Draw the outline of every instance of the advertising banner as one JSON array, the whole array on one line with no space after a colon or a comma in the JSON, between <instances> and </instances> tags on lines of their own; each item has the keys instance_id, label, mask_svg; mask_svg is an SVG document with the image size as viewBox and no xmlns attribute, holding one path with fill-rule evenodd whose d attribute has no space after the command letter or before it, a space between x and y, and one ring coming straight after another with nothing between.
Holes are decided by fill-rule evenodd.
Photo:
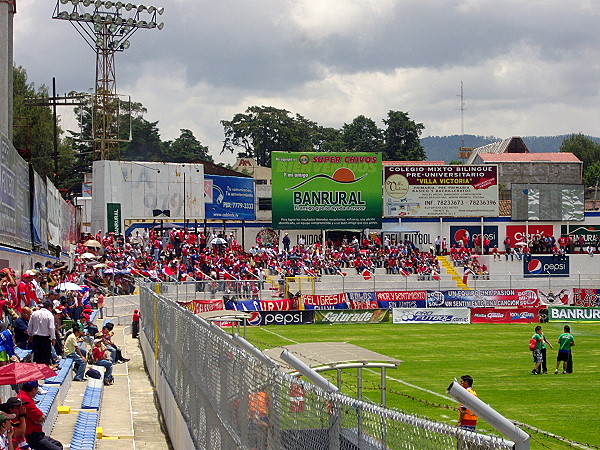
<instances>
[{"instance_id":1,"label":"advertising banner","mask_svg":"<svg viewBox=\"0 0 600 450\"><path fill-rule=\"evenodd\" d=\"M43 249L48 250L48 232L47 209L47 190L46 185L42 177L35 172L32 167L33 179L33 193L32 218L33 244Z\"/></svg>"},{"instance_id":2,"label":"advertising banner","mask_svg":"<svg viewBox=\"0 0 600 450\"><path fill-rule=\"evenodd\" d=\"M385 309L371 309L369 310L353 310L339 311L335 310L321 311L314 311L314 323L327 323L331 324L338 323L380 323L389 321L389 310Z\"/></svg>"},{"instance_id":3,"label":"advertising banner","mask_svg":"<svg viewBox=\"0 0 600 450\"><path fill-rule=\"evenodd\" d=\"M510 238L513 246L518 242L526 242L527 235L531 235L533 239L539 239L540 237L553 236L554 234L554 229L553 225L547 225L529 224L528 226L524 225L506 225L506 236Z\"/></svg>"},{"instance_id":4,"label":"advertising banner","mask_svg":"<svg viewBox=\"0 0 600 450\"><path fill-rule=\"evenodd\" d=\"M272 226L276 229L350 229L381 228L382 197L381 192L382 161L380 153L304 153L272 152Z\"/></svg>"},{"instance_id":5,"label":"advertising banner","mask_svg":"<svg viewBox=\"0 0 600 450\"><path fill-rule=\"evenodd\" d=\"M107 216L108 232L112 232L116 234L121 234L121 203L107 203Z\"/></svg>"},{"instance_id":6,"label":"advertising banner","mask_svg":"<svg viewBox=\"0 0 600 450\"><path fill-rule=\"evenodd\" d=\"M221 300L193 300L188 302L176 302L180 305L184 307L190 311L195 314L208 311L213 311L224 310L223 303Z\"/></svg>"},{"instance_id":7,"label":"advertising banner","mask_svg":"<svg viewBox=\"0 0 600 450\"><path fill-rule=\"evenodd\" d=\"M510 289L502 290L492 289L490 290L459 290L437 291L427 291L427 307L431 308L450 307L478 307L482 308L491 307L511 307L536 308L540 306L539 298L537 289Z\"/></svg>"},{"instance_id":8,"label":"advertising banner","mask_svg":"<svg viewBox=\"0 0 600 450\"><path fill-rule=\"evenodd\" d=\"M348 292L346 294L348 301L350 309L371 309L378 308L378 303L374 292Z\"/></svg>"},{"instance_id":9,"label":"advertising banner","mask_svg":"<svg viewBox=\"0 0 600 450\"><path fill-rule=\"evenodd\" d=\"M346 294L342 293L337 294L323 295L303 295L302 298L305 309L342 309L347 308Z\"/></svg>"},{"instance_id":10,"label":"advertising banner","mask_svg":"<svg viewBox=\"0 0 600 450\"><path fill-rule=\"evenodd\" d=\"M600 225L561 225L561 235L569 235L573 236L573 241L577 247L579 244L579 237L583 235L584 241L584 245L590 245L595 247L597 243L600 243Z\"/></svg>"},{"instance_id":11,"label":"advertising banner","mask_svg":"<svg viewBox=\"0 0 600 450\"><path fill-rule=\"evenodd\" d=\"M260 300L260 309L263 311L286 311L292 309L292 300L288 299L278 299L274 300Z\"/></svg>"},{"instance_id":12,"label":"advertising banner","mask_svg":"<svg viewBox=\"0 0 600 450\"><path fill-rule=\"evenodd\" d=\"M314 322L314 311L308 311L296 310L294 311L277 312L267 311L256 311L250 313L252 317L246 323L251 326L280 325L291 325L310 324Z\"/></svg>"},{"instance_id":13,"label":"advertising banner","mask_svg":"<svg viewBox=\"0 0 600 450\"><path fill-rule=\"evenodd\" d=\"M392 319L394 324L411 323L447 323L470 324L470 313L468 308L415 309L395 308L392 311Z\"/></svg>"},{"instance_id":14,"label":"advertising banner","mask_svg":"<svg viewBox=\"0 0 600 450\"><path fill-rule=\"evenodd\" d=\"M0 243L26 250L31 250L32 246L31 237L29 170L27 164L20 156L9 139L0 133L0 178L1 182L0 197Z\"/></svg>"},{"instance_id":15,"label":"advertising banner","mask_svg":"<svg viewBox=\"0 0 600 450\"><path fill-rule=\"evenodd\" d=\"M573 290L569 289L563 289L557 292L551 291L552 290L546 291L539 289L538 292L540 301L540 305L554 305L558 306L569 305L573 303Z\"/></svg>"},{"instance_id":16,"label":"advertising banner","mask_svg":"<svg viewBox=\"0 0 600 450\"><path fill-rule=\"evenodd\" d=\"M61 246L61 236L60 232L61 228L62 204L63 200L59 192L52 183L49 178L46 178L47 200L47 218L48 236L49 244L56 246Z\"/></svg>"},{"instance_id":17,"label":"advertising banner","mask_svg":"<svg viewBox=\"0 0 600 450\"><path fill-rule=\"evenodd\" d=\"M589 289L573 288L573 306L586 307L600 307L600 289Z\"/></svg>"},{"instance_id":18,"label":"advertising banner","mask_svg":"<svg viewBox=\"0 0 600 450\"><path fill-rule=\"evenodd\" d=\"M416 291L388 291L376 292L376 299L380 308L392 308L396 307L405 308L424 308L426 305L427 291L423 290Z\"/></svg>"},{"instance_id":19,"label":"advertising banner","mask_svg":"<svg viewBox=\"0 0 600 450\"><path fill-rule=\"evenodd\" d=\"M471 248L474 246L474 241L475 237L481 234L481 226L475 225L468 226L450 226L450 245L460 246L459 242L462 241L466 248ZM490 240L490 249L498 245L498 226L493 225L484 225L483 229L484 237Z\"/></svg>"},{"instance_id":20,"label":"advertising banner","mask_svg":"<svg viewBox=\"0 0 600 450\"><path fill-rule=\"evenodd\" d=\"M428 166L424 164L419 166L413 165L384 166L384 217L408 216L419 217L465 217L498 216L498 191L497 166L470 166L456 165Z\"/></svg>"},{"instance_id":21,"label":"advertising banner","mask_svg":"<svg viewBox=\"0 0 600 450\"><path fill-rule=\"evenodd\" d=\"M539 315L538 310L514 308L509 309L491 308L471 308L471 323L535 323L539 322Z\"/></svg>"},{"instance_id":22,"label":"advertising banner","mask_svg":"<svg viewBox=\"0 0 600 450\"><path fill-rule=\"evenodd\" d=\"M561 260L550 255L535 255L529 262L523 261L523 271L524 277L548 276L553 277L569 277L569 256L567 256Z\"/></svg>"},{"instance_id":23,"label":"advertising banner","mask_svg":"<svg viewBox=\"0 0 600 450\"><path fill-rule=\"evenodd\" d=\"M254 182L253 178L236 177L228 176L205 175L205 213L207 219L222 219L255 220L254 197Z\"/></svg>"},{"instance_id":24,"label":"advertising banner","mask_svg":"<svg viewBox=\"0 0 600 450\"><path fill-rule=\"evenodd\" d=\"M229 310L244 311L257 311L261 310L260 300L246 300L244 301L229 301L225 303L225 308Z\"/></svg>"},{"instance_id":25,"label":"advertising banner","mask_svg":"<svg viewBox=\"0 0 600 450\"><path fill-rule=\"evenodd\" d=\"M600 308L572 307L550 306L548 308L548 320L551 322L557 321L562 322L569 321L596 322L600 321Z\"/></svg>"}]
</instances>

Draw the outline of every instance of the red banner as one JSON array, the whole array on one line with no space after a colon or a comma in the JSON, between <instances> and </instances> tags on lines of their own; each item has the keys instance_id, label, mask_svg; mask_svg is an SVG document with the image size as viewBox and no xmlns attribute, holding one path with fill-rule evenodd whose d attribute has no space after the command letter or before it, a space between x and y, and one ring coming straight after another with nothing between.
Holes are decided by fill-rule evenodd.
<instances>
[{"instance_id":1,"label":"red banner","mask_svg":"<svg viewBox=\"0 0 600 450\"><path fill-rule=\"evenodd\" d=\"M322 295L304 295L303 300L304 304L308 305L321 306L331 306L347 302L345 293L338 293L340 294Z\"/></svg>"},{"instance_id":2,"label":"red banner","mask_svg":"<svg viewBox=\"0 0 600 450\"><path fill-rule=\"evenodd\" d=\"M584 307L596 307L600 306L600 290L596 289L589 289L573 288L573 306Z\"/></svg>"},{"instance_id":3,"label":"red banner","mask_svg":"<svg viewBox=\"0 0 600 450\"><path fill-rule=\"evenodd\" d=\"M197 314L202 312L220 310L225 310L222 300L193 300L189 302L176 302L180 305L191 311L192 313Z\"/></svg>"},{"instance_id":4,"label":"red banner","mask_svg":"<svg viewBox=\"0 0 600 450\"><path fill-rule=\"evenodd\" d=\"M554 230L553 225L540 225L530 224L528 227L524 225L506 225L506 236L510 238L513 247L518 242L525 242L527 233L533 237L533 238L538 239L542 236L554 236Z\"/></svg>"},{"instance_id":5,"label":"red banner","mask_svg":"<svg viewBox=\"0 0 600 450\"><path fill-rule=\"evenodd\" d=\"M539 317L538 310L519 308L504 309L494 308L471 308L471 323L530 323L539 322Z\"/></svg>"},{"instance_id":6,"label":"red banner","mask_svg":"<svg viewBox=\"0 0 600 450\"><path fill-rule=\"evenodd\" d=\"M278 299L274 300L260 300L260 307L262 311L283 311L292 310L292 301L289 299Z\"/></svg>"},{"instance_id":7,"label":"red banner","mask_svg":"<svg viewBox=\"0 0 600 450\"><path fill-rule=\"evenodd\" d=\"M349 309L377 309L378 305L377 301L365 300L361 300L355 301L351 300L347 303L349 304Z\"/></svg>"},{"instance_id":8,"label":"red banner","mask_svg":"<svg viewBox=\"0 0 600 450\"><path fill-rule=\"evenodd\" d=\"M390 291L376 292L376 297L377 301L397 301L426 300L427 296L427 291L423 290L419 290L415 291Z\"/></svg>"}]
</instances>

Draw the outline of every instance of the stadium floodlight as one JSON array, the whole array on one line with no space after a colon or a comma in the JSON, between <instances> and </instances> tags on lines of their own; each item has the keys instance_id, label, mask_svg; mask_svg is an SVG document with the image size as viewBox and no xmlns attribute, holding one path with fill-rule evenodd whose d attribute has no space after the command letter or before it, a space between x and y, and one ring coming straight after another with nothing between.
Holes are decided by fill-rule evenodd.
<instances>
[{"instance_id":1,"label":"stadium floodlight","mask_svg":"<svg viewBox=\"0 0 600 450\"><path fill-rule=\"evenodd\" d=\"M94 147L100 154L100 159L107 159L111 149L116 150L116 143L121 142L118 130L119 126L117 100L114 52L126 50L130 45L129 38L140 28L163 28L164 23L157 24L156 16L163 13L164 8L126 2L122 0L57 0L53 18L68 20L83 30L78 32L96 52L96 83L93 103L92 128Z\"/></svg>"},{"instance_id":2,"label":"stadium floodlight","mask_svg":"<svg viewBox=\"0 0 600 450\"><path fill-rule=\"evenodd\" d=\"M164 12L164 7L160 7L156 9L158 10L157 11L159 15L162 15Z\"/></svg>"},{"instance_id":3,"label":"stadium floodlight","mask_svg":"<svg viewBox=\"0 0 600 450\"><path fill-rule=\"evenodd\" d=\"M158 24L157 28L160 30L162 30L164 26L164 22L162 22Z\"/></svg>"}]
</instances>

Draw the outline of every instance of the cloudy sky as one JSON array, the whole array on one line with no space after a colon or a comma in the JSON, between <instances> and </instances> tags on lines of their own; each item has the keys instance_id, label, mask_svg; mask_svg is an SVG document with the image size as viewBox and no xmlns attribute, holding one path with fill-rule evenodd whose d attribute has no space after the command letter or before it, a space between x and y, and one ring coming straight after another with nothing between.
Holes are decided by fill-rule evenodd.
<instances>
[{"instance_id":1,"label":"cloudy sky","mask_svg":"<svg viewBox=\"0 0 600 450\"><path fill-rule=\"evenodd\" d=\"M251 105L266 105L284 108L324 125L338 128L362 113L379 124L389 110L407 111L412 119L425 125L424 136L460 134L460 82L464 83L465 104L464 129L466 134L508 136L553 135L577 132L599 136L600 102L600 9L596 0L461 0L212 0L163 0L165 11L160 18L165 24L164 30L139 30L131 39L131 48L116 56L118 93L127 94L149 109L145 119L157 122L163 140L176 138L181 128L191 129L199 140L209 148L217 161L233 162L231 155L219 155L224 135L220 120L228 120ZM14 18L14 62L27 70L31 83L49 85L54 75L59 93L94 88L95 54L68 22L52 19L55 0L17 0L17 13Z\"/></svg>"}]
</instances>

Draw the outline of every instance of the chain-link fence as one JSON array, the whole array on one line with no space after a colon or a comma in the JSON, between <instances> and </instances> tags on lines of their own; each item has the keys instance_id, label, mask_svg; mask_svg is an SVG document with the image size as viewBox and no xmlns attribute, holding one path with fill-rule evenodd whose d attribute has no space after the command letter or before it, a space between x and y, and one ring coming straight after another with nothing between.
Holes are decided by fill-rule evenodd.
<instances>
[{"instance_id":1,"label":"chain-link fence","mask_svg":"<svg viewBox=\"0 0 600 450\"><path fill-rule=\"evenodd\" d=\"M514 444L499 438L461 430L456 427L434 422L388 409L337 393L329 393L314 385L268 365L234 344L231 336L163 296L156 294L157 286L140 286L140 300L142 316L142 333L152 348L159 368L169 385L186 423L192 440L197 448L208 449L368 449L508 449Z\"/></svg>"}]
</instances>

